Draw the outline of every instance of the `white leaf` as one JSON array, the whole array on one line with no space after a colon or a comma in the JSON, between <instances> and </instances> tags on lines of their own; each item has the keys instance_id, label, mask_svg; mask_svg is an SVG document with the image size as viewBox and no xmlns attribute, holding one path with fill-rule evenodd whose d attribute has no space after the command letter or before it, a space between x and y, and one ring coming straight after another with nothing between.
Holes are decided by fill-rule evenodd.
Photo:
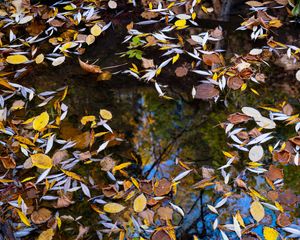
<instances>
[{"instance_id":1,"label":"white leaf","mask_svg":"<svg viewBox=\"0 0 300 240\"><path fill-rule=\"evenodd\" d=\"M91 197L89 189L84 183L80 182L81 187L83 192L86 196L90 198Z\"/></svg>"},{"instance_id":2,"label":"white leaf","mask_svg":"<svg viewBox=\"0 0 300 240\"><path fill-rule=\"evenodd\" d=\"M263 158L264 154L264 150L261 145L256 145L252 147L249 152L249 159L254 162L260 161Z\"/></svg>"},{"instance_id":3,"label":"white leaf","mask_svg":"<svg viewBox=\"0 0 300 240\"><path fill-rule=\"evenodd\" d=\"M60 56L62 57L59 57L53 60L52 63L53 66L57 66L61 64L65 61L65 56Z\"/></svg>"},{"instance_id":4,"label":"white leaf","mask_svg":"<svg viewBox=\"0 0 300 240\"><path fill-rule=\"evenodd\" d=\"M173 182L176 182L180 180L189 174L192 170L191 168L190 170L188 170L184 172L183 172L176 176L173 180Z\"/></svg>"}]
</instances>

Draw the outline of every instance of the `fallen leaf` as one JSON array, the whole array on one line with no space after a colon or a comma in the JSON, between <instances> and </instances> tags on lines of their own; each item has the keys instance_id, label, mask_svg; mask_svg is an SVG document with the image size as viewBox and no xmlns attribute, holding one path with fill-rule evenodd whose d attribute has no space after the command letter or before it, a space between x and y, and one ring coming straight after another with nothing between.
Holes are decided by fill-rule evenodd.
<instances>
[{"instance_id":1,"label":"fallen leaf","mask_svg":"<svg viewBox=\"0 0 300 240\"><path fill-rule=\"evenodd\" d=\"M42 131L47 125L49 121L49 116L47 112L44 112L39 115L40 116L35 117L34 121L33 122L33 129L37 130L38 131Z\"/></svg>"},{"instance_id":2,"label":"fallen leaf","mask_svg":"<svg viewBox=\"0 0 300 240\"><path fill-rule=\"evenodd\" d=\"M118 213L124 210L126 208L120 204L116 203L108 203L106 204L105 204L103 209L104 209L105 212L110 213Z\"/></svg>"},{"instance_id":3,"label":"fallen leaf","mask_svg":"<svg viewBox=\"0 0 300 240\"><path fill-rule=\"evenodd\" d=\"M26 62L29 61L27 57L23 55L11 55L6 58L6 62L12 64L21 64Z\"/></svg>"},{"instance_id":4,"label":"fallen leaf","mask_svg":"<svg viewBox=\"0 0 300 240\"><path fill-rule=\"evenodd\" d=\"M142 212L145 208L147 203L147 200L145 196L143 195L145 194L140 194L134 201L134 211L140 213L138 212Z\"/></svg>"},{"instance_id":5,"label":"fallen leaf","mask_svg":"<svg viewBox=\"0 0 300 240\"><path fill-rule=\"evenodd\" d=\"M37 211L34 211L31 215L31 219L33 223L37 224L41 224L47 222L51 217L51 211L46 208L41 208Z\"/></svg>"},{"instance_id":6,"label":"fallen leaf","mask_svg":"<svg viewBox=\"0 0 300 240\"><path fill-rule=\"evenodd\" d=\"M47 169L52 167L53 166L53 162L52 159L48 156L44 154L40 153L36 154L30 156L33 166L35 166L42 169Z\"/></svg>"},{"instance_id":7,"label":"fallen leaf","mask_svg":"<svg viewBox=\"0 0 300 240\"><path fill-rule=\"evenodd\" d=\"M90 64L84 62L78 58L80 66L84 71L92 73L98 73L98 74L102 72L99 66Z\"/></svg>"},{"instance_id":8,"label":"fallen leaf","mask_svg":"<svg viewBox=\"0 0 300 240\"><path fill-rule=\"evenodd\" d=\"M100 113L99 111L101 117L106 120L108 120L112 119L112 113L109 111L105 109L100 109Z\"/></svg>"},{"instance_id":9,"label":"fallen leaf","mask_svg":"<svg viewBox=\"0 0 300 240\"><path fill-rule=\"evenodd\" d=\"M263 233L265 240L277 240L279 236L279 234L275 229L265 226L263 230Z\"/></svg>"},{"instance_id":10,"label":"fallen leaf","mask_svg":"<svg viewBox=\"0 0 300 240\"><path fill-rule=\"evenodd\" d=\"M250 149L249 154L249 159L254 162L260 161L263 158L264 154L264 150L261 145L257 145L255 146L254 146Z\"/></svg>"},{"instance_id":11,"label":"fallen leaf","mask_svg":"<svg viewBox=\"0 0 300 240\"><path fill-rule=\"evenodd\" d=\"M52 240L54 235L55 235L55 233L53 229L52 228L48 228L50 229L44 231L38 236L37 240Z\"/></svg>"},{"instance_id":12,"label":"fallen leaf","mask_svg":"<svg viewBox=\"0 0 300 240\"><path fill-rule=\"evenodd\" d=\"M205 84L201 84L197 86L196 87L196 93L195 98L198 99L206 100L211 99L218 96L219 94L219 90L217 89L211 84L203 83Z\"/></svg>"},{"instance_id":13,"label":"fallen leaf","mask_svg":"<svg viewBox=\"0 0 300 240\"><path fill-rule=\"evenodd\" d=\"M251 204L250 208L250 212L253 218L258 222L259 222L263 219L265 215L265 211L264 208L259 201L255 201Z\"/></svg>"}]
</instances>

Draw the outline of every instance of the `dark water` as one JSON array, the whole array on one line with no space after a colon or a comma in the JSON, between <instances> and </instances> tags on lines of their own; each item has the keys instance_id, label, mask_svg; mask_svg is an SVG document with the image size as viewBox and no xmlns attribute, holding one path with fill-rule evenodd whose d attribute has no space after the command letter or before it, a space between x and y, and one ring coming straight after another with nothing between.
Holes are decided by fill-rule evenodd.
<instances>
[{"instance_id":1,"label":"dark water","mask_svg":"<svg viewBox=\"0 0 300 240\"><path fill-rule=\"evenodd\" d=\"M227 146L224 130L220 128L219 123L226 120L227 115L239 110L241 106L249 105L254 106L259 105L260 99L264 99L264 104L273 104L279 101L287 100L300 110L300 106L298 101L299 85L292 81L293 72L283 72L281 68L275 65L270 67L267 83L260 88L261 97L240 93L232 93L228 99L229 107L225 107L224 102L214 103L195 100L191 98L190 88L191 84L197 84L198 78L184 79L177 79L172 76L172 69L164 75L165 83L169 85L166 93L174 99L168 100L159 98L152 84L138 81L125 75L114 75L110 81L96 81L98 76L84 73L75 59L69 60L67 65L53 69L49 66L37 66L25 79L24 84L35 87L38 91L54 90L62 86L68 85L70 89L66 102L69 107L69 122L76 124L83 115L97 114L100 108L109 109L113 115L112 128L126 140L120 144L108 149L106 153L113 153L114 159L131 159L132 154L137 158L140 167L131 173L136 177L155 178L168 178L176 176L179 172L175 165L176 159L182 159L199 173L203 166L216 168L224 165L225 160L221 150L226 150ZM219 239L213 234L212 223L216 216L204 207L207 203L218 201L212 190L192 190L191 185L200 180L199 174L193 174L181 181L175 202L183 208L186 214L183 220L178 215L174 221L182 225L177 230L178 239L191 239L193 234L199 236L203 239ZM113 53L125 52L125 46L118 44L123 40L124 34L115 25L115 30L111 30L89 49L83 58L91 61L100 60L96 63L103 67L126 64L127 60ZM241 53L245 52L254 47L246 32L236 32L231 28L226 29L226 40L223 44L228 56L237 50ZM295 192L300 193L299 173L293 166L284 168L286 188L291 189ZM96 220L89 218L93 211L83 201L79 201L68 212L76 210L78 214L83 216L82 223L97 228ZM241 193L233 201L226 210L230 216L231 206L243 213L248 208L251 201L250 197ZM95 171L94 176L103 187L108 179ZM294 43L299 40L295 37L300 34L299 30L295 32L289 31L292 35L289 39ZM66 228L63 236L76 236L70 225L70 229ZM276 218L270 210L270 226L274 226ZM110 70L114 72L127 68L127 65ZM258 191L262 178L257 177L256 182ZM255 231L261 235L262 229L258 227ZM86 239L95 239L95 235L89 235ZM294 214L299 217L298 209ZM231 25L224 22L224 27Z\"/></svg>"}]
</instances>

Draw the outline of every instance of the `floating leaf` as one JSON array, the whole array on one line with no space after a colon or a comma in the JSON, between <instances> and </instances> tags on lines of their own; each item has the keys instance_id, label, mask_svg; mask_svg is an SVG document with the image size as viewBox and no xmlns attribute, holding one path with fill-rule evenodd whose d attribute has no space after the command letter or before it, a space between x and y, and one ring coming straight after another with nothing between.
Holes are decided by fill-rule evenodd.
<instances>
[{"instance_id":1,"label":"floating leaf","mask_svg":"<svg viewBox=\"0 0 300 240\"><path fill-rule=\"evenodd\" d=\"M31 159L33 166L35 166L42 169L47 169L52 167L53 165L52 159L48 156L44 154L40 153L32 155L31 154Z\"/></svg>"},{"instance_id":2,"label":"floating leaf","mask_svg":"<svg viewBox=\"0 0 300 240\"><path fill-rule=\"evenodd\" d=\"M184 19L179 19L181 20L177 20L175 23L175 26L178 27L184 27L186 24L186 20Z\"/></svg>"},{"instance_id":3,"label":"floating leaf","mask_svg":"<svg viewBox=\"0 0 300 240\"><path fill-rule=\"evenodd\" d=\"M101 27L97 24L95 24L91 29L90 31L93 36L95 36L95 37L100 35L102 31Z\"/></svg>"},{"instance_id":4,"label":"floating leaf","mask_svg":"<svg viewBox=\"0 0 300 240\"><path fill-rule=\"evenodd\" d=\"M27 57L23 55L10 55L12 56L8 56L6 59L6 63L7 62L11 64L21 64L26 62L29 61Z\"/></svg>"},{"instance_id":5,"label":"floating leaf","mask_svg":"<svg viewBox=\"0 0 300 240\"><path fill-rule=\"evenodd\" d=\"M137 212L141 212L145 209L147 202L147 200L145 196L143 195L145 194L140 194L134 201L134 211Z\"/></svg>"},{"instance_id":6,"label":"floating leaf","mask_svg":"<svg viewBox=\"0 0 300 240\"><path fill-rule=\"evenodd\" d=\"M251 204L250 208L250 212L252 216L257 222L261 221L264 217L265 216L265 212L264 208L259 201L255 201Z\"/></svg>"},{"instance_id":7,"label":"floating leaf","mask_svg":"<svg viewBox=\"0 0 300 240\"><path fill-rule=\"evenodd\" d=\"M263 230L263 233L265 240L277 240L279 236L279 234L275 229L265 226Z\"/></svg>"},{"instance_id":8,"label":"floating leaf","mask_svg":"<svg viewBox=\"0 0 300 240\"><path fill-rule=\"evenodd\" d=\"M126 208L120 204L116 203L108 203L104 205L104 211L108 213L118 213L124 210Z\"/></svg>"},{"instance_id":9,"label":"floating leaf","mask_svg":"<svg viewBox=\"0 0 300 240\"><path fill-rule=\"evenodd\" d=\"M84 71L92 73L100 73L102 72L100 67L96 65L90 64L84 62L80 59L78 58L80 66Z\"/></svg>"},{"instance_id":10,"label":"floating leaf","mask_svg":"<svg viewBox=\"0 0 300 240\"><path fill-rule=\"evenodd\" d=\"M105 109L100 109L100 115L103 119L108 120L112 119L112 113L109 111Z\"/></svg>"},{"instance_id":11,"label":"floating leaf","mask_svg":"<svg viewBox=\"0 0 300 240\"><path fill-rule=\"evenodd\" d=\"M46 230L41 233L37 239L38 240L52 240L54 235L55 235L55 233L53 229L51 228L47 230Z\"/></svg>"},{"instance_id":12,"label":"floating leaf","mask_svg":"<svg viewBox=\"0 0 300 240\"><path fill-rule=\"evenodd\" d=\"M255 146L254 146L250 149L249 154L249 159L254 162L260 161L263 157L264 155L264 151L261 145L257 145Z\"/></svg>"},{"instance_id":13,"label":"floating leaf","mask_svg":"<svg viewBox=\"0 0 300 240\"><path fill-rule=\"evenodd\" d=\"M34 119L33 124L33 129L38 130L36 131L40 131L44 129L47 125L49 121L49 116L47 112L44 112L42 113Z\"/></svg>"},{"instance_id":14,"label":"floating leaf","mask_svg":"<svg viewBox=\"0 0 300 240\"><path fill-rule=\"evenodd\" d=\"M16 209L17 212L21 220L25 225L30 226L31 225L30 222L23 212L18 209Z\"/></svg>"}]
</instances>

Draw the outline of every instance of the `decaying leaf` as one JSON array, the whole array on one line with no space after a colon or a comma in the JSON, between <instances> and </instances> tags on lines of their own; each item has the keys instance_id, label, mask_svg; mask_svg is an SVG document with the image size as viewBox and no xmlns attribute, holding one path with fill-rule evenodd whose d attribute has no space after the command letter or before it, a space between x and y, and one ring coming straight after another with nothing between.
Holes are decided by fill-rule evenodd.
<instances>
[{"instance_id":1,"label":"decaying leaf","mask_svg":"<svg viewBox=\"0 0 300 240\"><path fill-rule=\"evenodd\" d=\"M196 87L196 93L195 98L197 99L201 99L206 100L211 99L218 96L219 94L219 90L212 85L213 84L209 84L203 83L205 84L201 84L197 86Z\"/></svg>"},{"instance_id":2,"label":"decaying leaf","mask_svg":"<svg viewBox=\"0 0 300 240\"><path fill-rule=\"evenodd\" d=\"M84 62L80 59L78 58L80 66L83 70L90 73L94 73L97 74L102 73L102 71L100 67L96 65L90 64Z\"/></svg>"}]
</instances>

